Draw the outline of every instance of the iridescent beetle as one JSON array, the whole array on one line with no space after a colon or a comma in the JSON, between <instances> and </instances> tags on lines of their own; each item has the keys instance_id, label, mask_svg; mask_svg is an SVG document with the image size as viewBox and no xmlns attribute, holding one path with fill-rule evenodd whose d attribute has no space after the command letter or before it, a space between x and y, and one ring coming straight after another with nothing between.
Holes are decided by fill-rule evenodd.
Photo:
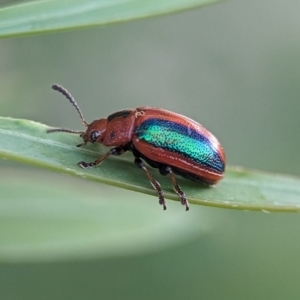
<instances>
[{"instance_id":1,"label":"iridescent beetle","mask_svg":"<svg viewBox=\"0 0 300 300\"><path fill-rule=\"evenodd\" d=\"M90 168L98 165L111 155L120 155L127 151L131 151L134 156L134 161L137 166L143 170L158 194L160 204L166 210L166 202L160 184L156 181L148 170L143 161L147 162L152 168L158 168L161 175L170 175L174 190L180 198L183 205L189 210L189 205L184 192L180 189L174 174L180 175L188 179L209 185L213 185L223 178L225 167L225 154L223 149L216 137L200 124L189 118L179 114L159 108L149 107L140 107L133 109L126 109L116 112L105 118L96 120L89 124L84 119L81 111L75 100L69 92L61 86L53 84L52 88L65 96L76 109L82 121L83 125L87 127L86 131L70 130L62 128L56 128L48 130L47 133L58 132L65 132L78 134L82 137L84 142L77 147L85 146L88 142L95 143L99 143L112 148L105 154L93 162L86 162L82 161L77 164L83 168Z\"/></svg>"}]
</instances>

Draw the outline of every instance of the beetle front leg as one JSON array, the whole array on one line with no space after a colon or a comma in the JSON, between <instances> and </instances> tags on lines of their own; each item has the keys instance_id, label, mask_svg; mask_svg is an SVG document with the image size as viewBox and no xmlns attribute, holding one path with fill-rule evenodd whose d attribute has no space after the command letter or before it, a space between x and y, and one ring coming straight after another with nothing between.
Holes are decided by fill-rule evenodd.
<instances>
[{"instance_id":1,"label":"beetle front leg","mask_svg":"<svg viewBox=\"0 0 300 300\"><path fill-rule=\"evenodd\" d=\"M135 158L134 163L140 168L144 171L150 182L153 187L158 193L159 200L159 204L163 206L163 210L166 210L166 203L165 199L163 195L163 192L160 185L154 178L148 170L143 162L140 158Z\"/></svg>"},{"instance_id":2,"label":"beetle front leg","mask_svg":"<svg viewBox=\"0 0 300 300\"><path fill-rule=\"evenodd\" d=\"M83 161L79 162L78 161L78 165L82 168L91 168L98 165L104 161L105 159L111 155L121 155L125 152L127 151L120 147L116 147L111 149L105 154L93 162L88 163Z\"/></svg>"},{"instance_id":3,"label":"beetle front leg","mask_svg":"<svg viewBox=\"0 0 300 300\"><path fill-rule=\"evenodd\" d=\"M190 210L189 209L189 205L188 200L187 200L184 192L183 192L178 184L174 174L171 167L169 166L165 166L162 168L160 168L160 173L163 175L169 174L170 175L173 186L174 191L177 193L181 200L181 204L186 206L186 211Z\"/></svg>"}]
</instances>

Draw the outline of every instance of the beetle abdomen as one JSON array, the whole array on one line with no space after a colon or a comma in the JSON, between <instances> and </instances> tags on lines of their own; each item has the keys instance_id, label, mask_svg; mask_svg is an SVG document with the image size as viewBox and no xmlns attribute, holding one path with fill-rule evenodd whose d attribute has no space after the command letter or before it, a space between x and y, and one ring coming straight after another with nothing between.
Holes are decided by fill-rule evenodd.
<instances>
[{"instance_id":1,"label":"beetle abdomen","mask_svg":"<svg viewBox=\"0 0 300 300\"><path fill-rule=\"evenodd\" d=\"M136 139L135 146L138 150L148 158L152 160L163 164L172 166L177 169L180 173L188 173L196 175L195 179L203 177L209 179L206 181L212 184L222 178L225 166L223 150L219 143L213 135L209 133L198 130L195 124L182 123L160 118L148 118L136 127L135 132ZM198 124L200 129L204 128ZM208 173L212 176L207 177Z\"/></svg>"}]
</instances>

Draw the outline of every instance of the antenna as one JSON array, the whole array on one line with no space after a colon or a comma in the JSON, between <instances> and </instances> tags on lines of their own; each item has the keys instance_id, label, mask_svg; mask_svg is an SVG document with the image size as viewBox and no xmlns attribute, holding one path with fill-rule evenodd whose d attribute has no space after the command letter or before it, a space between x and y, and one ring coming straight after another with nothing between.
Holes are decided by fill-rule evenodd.
<instances>
[{"instance_id":1,"label":"antenna","mask_svg":"<svg viewBox=\"0 0 300 300\"><path fill-rule=\"evenodd\" d=\"M55 84L53 86L52 84L52 89L57 91L64 95L75 108L77 111L79 115L84 126L88 127L88 124L84 119L83 115L78 105L73 97L69 91L63 87L59 85Z\"/></svg>"},{"instance_id":2,"label":"antenna","mask_svg":"<svg viewBox=\"0 0 300 300\"><path fill-rule=\"evenodd\" d=\"M83 131L76 130L72 130L61 128L54 128L47 130L47 133L60 132L66 132L76 134L82 134L85 132Z\"/></svg>"},{"instance_id":3,"label":"antenna","mask_svg":"<svg viewBox=\"0 0 300 300\"><path fill-rule=\"evenodd\" d=\"M84 120L83 115L78 105L73 97L68 90L61 86L56 84L55 83L52 87L52 89L57 91L64 95L75 108L77 111L84 126L88 127L88 123ZM60 132L66 132L76 134L82 134L85 132L83 131L76 130L72 130L61 128L55 128L47 130L47 133Z\"/></svg>"}]
</instances>

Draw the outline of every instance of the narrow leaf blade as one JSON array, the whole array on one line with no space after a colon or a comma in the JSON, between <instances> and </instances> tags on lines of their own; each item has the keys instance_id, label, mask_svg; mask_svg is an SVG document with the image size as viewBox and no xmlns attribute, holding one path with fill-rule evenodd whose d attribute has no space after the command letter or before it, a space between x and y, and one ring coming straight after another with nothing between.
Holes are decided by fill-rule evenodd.
<instances>
[{"instance_id":1,"label":"narrow leaf blade","mask_svg":"<svg viewBox=\"0 0 300 300\"><path fill-rule=\"evenodd\" d=\"M78 161L92 161L109 150L99 145L89 145L84 148L79 148L75 146L82 141L80 137L72 134L64 133L46 134L48 126L31 121L0 117L0 157L14 160L50 169L83 177L92 180L156 196L155 192L142 172L133 163L133 157L131 153L127 153L120 157L110 157L98 167L84 170L77 166ZM206 187L185 179L177 178L191 203L211 206L252 210L275 211L300 211L300 180L296 178L280 175L229 167L223 180L214 187ZM161 184L165 193L165 197L179 201L178 196L173 192L170 180L167 176L161 176L155 169L150 170Z\"/></svg>"},{"instance_id":2,"label":"narrow leaf blade","mask_svg":"<svg viewBox=\"0 0 300 300\"><path fill-rule=\"evenodd\" d=\"M0 37L17 36L69 29L80 28L114 23L155 16L184 10L199 7L221 1L219 0L172 0L168 1L154 0L85 0L54 0L50 1L42 1L30 2L0 9Z\"/></svg>"}]
</instances>

